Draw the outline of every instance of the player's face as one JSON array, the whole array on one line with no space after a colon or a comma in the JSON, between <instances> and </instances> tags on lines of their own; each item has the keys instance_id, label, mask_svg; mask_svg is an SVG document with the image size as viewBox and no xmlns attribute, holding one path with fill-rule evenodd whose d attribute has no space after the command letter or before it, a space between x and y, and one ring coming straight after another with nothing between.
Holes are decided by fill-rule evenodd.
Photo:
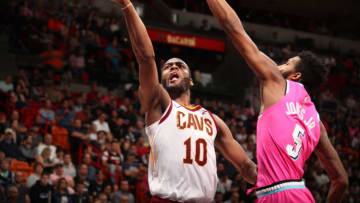
<instances>
[{"instance_id":1,"label":"player's face","mask_svg":"<svg viewBox=\"0 0 360 203\"><path fill-rule=\"evenodd\" d=\"M301 60L300 57L296 56L296 57L291 58L285 63L279 66L278 65L278 69L285 79L292 80L294 80L295 68L296 66L300 61Z\"/></svg>"},{"instance_id":2,"label":"player's face","mask_svg":"<svg viewBox=\"0 0 360 203\"><path fill-rule=\"evenodd\" d=\"M171 91L176 91L180 93L187 91L192 83L192 81L190 77L190 71L188 67L185 62L180 59L175 58L168 60L163 66L161 72L162 70L161 81L162 85L171 93Z\"/></svg>"}]
</instances>

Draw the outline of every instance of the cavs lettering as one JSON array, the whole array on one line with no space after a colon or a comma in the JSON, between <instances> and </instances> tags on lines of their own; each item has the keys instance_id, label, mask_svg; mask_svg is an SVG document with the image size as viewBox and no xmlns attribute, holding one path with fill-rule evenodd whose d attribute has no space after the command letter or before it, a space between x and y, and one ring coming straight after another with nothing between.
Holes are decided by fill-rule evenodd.
<instances>
[{"instance_id":1,"label":"cavs lettering","mask_svg":"<svg viewBox=\"0 0 360 203\"><path fill-rule=\"evenodd\" d=\"M176 116L176 121L178 129L182 130L186 128L192 129L200 131L204 131L205 130L208 135L211 136L213 135L213 129L212 125L213 125L212 121L210 119L203 116L199 116L196 114L188 112L189 113L185 113L181 111L177 111Z\"/></svg>"},{"instance_id":2,"label":"cavs lettering","mask_svg":"<svg viewBox=\"0 0 360 203\"><path fill-rule=\"evenodd\" d=\"M159 121L154 123L146 128L146 133L149 137L152 152L149 162L149 182L152 195L158 196L167 199L179 199L186 194L188 200L189 196L196 202L211 202L215 196L217 181L216 158L214 147L214 143L217 133L217 127L211 113L205 109L199 106L194 107L182 106L175 101L171 101L168 107ZM170 193L173 196L163 196Z\"/></svg>"}]
</instances>

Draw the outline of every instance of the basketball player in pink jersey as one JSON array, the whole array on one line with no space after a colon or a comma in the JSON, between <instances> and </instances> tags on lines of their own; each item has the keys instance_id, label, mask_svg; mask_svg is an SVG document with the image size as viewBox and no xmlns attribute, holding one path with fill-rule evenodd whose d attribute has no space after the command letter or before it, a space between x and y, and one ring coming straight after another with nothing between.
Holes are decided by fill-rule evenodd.
<instances>
[{"instance_id":1,"label":"basketball player in pink jersey","mask_svg":"<svg viewBox=\"0 0 360 203\"><path fill-rule=\"evenodd\" d=\"M302 180L303 174L303 166L313 151L315 152L330 177L331 183L330 190L328 194L327 202L340 202L347 187L348 183L347 175L337 153L329 141L326 131L320 120L317 112L304 86L312 91L320 85L325 75L324 68L313 54L309 52L302 52L297 56L288 60L286 64L278 66L274 61L261 52L245 32L241 22L235 12L225 0L207 0L210 9L224 30L231 39L236 48L244 58L259 80L262 107L257 126L257 146L258 176L256 186L253 191L257 197L257 202L314 202L314 199Z\"/></svg>"},{"instance_id":2,"label":"basketball player in pink jersey","mask_svg":"<svg viewBox=\"0 0 360 203\"><path fill-rule=\"evenodd\" d=\"M161 68L161 85L159 82L153 47L144 25L137 13L130 0L112 0L121 7L127 26L133 50L139 65L139 95L146 122L146 131L150 141L151 148L149 166L149 185L152 196L152 202L201 202L208 203L213 201L217 185L217 177L215 145L219 150L238 170L247 182L254 184L256 180L256 166L246 155L243 149L233 138L229 129L221 119L200 106L190 106L190 86L193 85L189 68L183 60L176 58L169 59Z\"/></svg>"}]
</instances>

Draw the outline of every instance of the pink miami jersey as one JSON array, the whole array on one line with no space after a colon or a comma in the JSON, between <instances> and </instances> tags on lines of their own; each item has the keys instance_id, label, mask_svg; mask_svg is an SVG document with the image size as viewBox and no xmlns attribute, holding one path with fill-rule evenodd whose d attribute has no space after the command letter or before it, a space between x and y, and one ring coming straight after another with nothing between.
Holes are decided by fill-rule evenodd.
<instances>
[{"instance_id":1,"label":"pink miami jersey","mask_svg":"<svg viewBox=\"0 0 360 203\"><path fill-rule=\"evenodd\" d=\"M268 186L278 182L289 180L297 180L302 179L304 171L303 168L306 161L314 150L320 138L320 119L314 104L302 84L291 81L286 81L286 92L283 98L278 102L264 111L258 120L257 127L257 140L256 144L258 167L258 174L256 188ZM312 197L308 190L304 187L304 191L310 194L309 201L304 199L299 201L306 202L313 201ZM297 202L288 199L286 202ZM298 188L294 190L300 190ZM284 195L284 193L278 195Z\"/></svg>"},{"instance_id":2,"label":"pink miami jersey","mask_svg":"<svg viewBox=\"0 0 360 203\"><path fill-rule=\"evenodd\" d=\"M152 195L161 198L181 202L212 202L214 198L218 181L216 165L216 157L214 143L217 133L217 129L216 124L211 113L200 106L192 107L183 106L172 100L160 120L146 127L146 132L149 138L151 147L148 175L149 187Z\"/></svg>"}]
</instances>

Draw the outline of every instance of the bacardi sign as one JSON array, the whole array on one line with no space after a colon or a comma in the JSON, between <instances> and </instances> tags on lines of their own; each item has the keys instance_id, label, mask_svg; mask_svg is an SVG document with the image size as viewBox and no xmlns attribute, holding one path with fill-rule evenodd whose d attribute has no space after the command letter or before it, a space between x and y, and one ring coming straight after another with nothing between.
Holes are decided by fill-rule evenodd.
<instances>
[{"instance_id":1,"label":"bacardi sign","mask_svg":"<svg viewBox=\"0 0 360 203\"><path fill-rule=\"evenodd\" d=\"M189 34L176 33L168 31L158 29L148 28L147 30L150 37L152 41L157 42L170 44L189 47L207 50L220 52L224 52L225 50L225 42L224 40L207 37L191 35Z\"/></svg>"}]
</instances>

